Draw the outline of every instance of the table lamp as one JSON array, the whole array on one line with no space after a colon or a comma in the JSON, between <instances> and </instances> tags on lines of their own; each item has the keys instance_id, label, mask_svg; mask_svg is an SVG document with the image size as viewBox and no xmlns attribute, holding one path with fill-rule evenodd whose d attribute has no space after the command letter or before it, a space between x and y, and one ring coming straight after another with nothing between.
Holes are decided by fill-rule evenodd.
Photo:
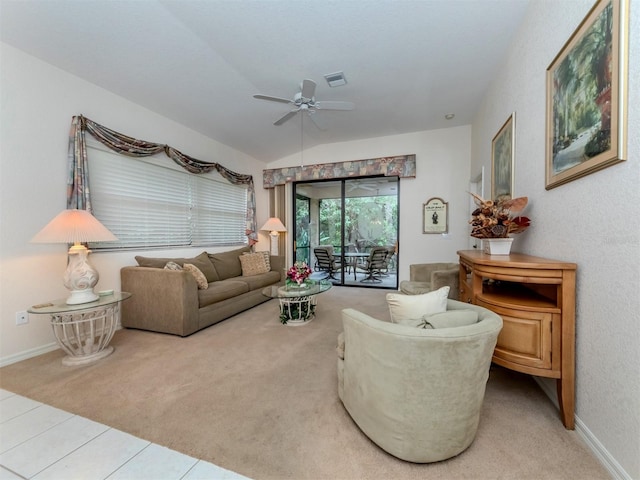
<instances>
[{"instance_id":1,"label":"table lamp","mask_svg":"<svg viewBox=\"0 0 640 480\"><path fill-rule=\"evenodd\" d=\"M275 217L270 217L267 221L262 227L261 230L270 231L270 246L271 248L270 253L273 257L279 255L278 250L278 240L279 232L287 232L286 227L282 224L281 220Z\"/></svg>"},{"instance_id":2,"label":"table lamp","mask_svg":"<svg viewBox=\"0 0 640 480\"><path fill-rule=\"evenodd\" d=\"M92 291L99 279L99 274L89 262L87 257L90 252L83 243L102 241L113 241L118 239L90 213L85 210L69 209L63 211L52 220L37 234L32 238L31 243L62 243L73 244L68 251L68 264L63 278L65 287L70 290L71 294L65 302L70 305L88 303L96 300L100 297Z\"/></svg>"}]
</instances>

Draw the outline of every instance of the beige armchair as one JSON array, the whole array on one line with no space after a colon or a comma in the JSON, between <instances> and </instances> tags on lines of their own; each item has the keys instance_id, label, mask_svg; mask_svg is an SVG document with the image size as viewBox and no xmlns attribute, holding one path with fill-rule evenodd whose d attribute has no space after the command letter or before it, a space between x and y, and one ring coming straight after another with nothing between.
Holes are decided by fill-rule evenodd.
<instances>
[{"instance_id":1,"label":"beige armchair","mask_svg":"<svg viewBox=\"0 0 640 480\"><path fill-rule=\"evenodd\" d=\"M456 300L459 298L459 263L429 263L425 264L414 264L410 265L410 280L401 280L400 287L401 292L410 295L422 294L437 290L444 286L450 286L449 298Z\"/></svg>"},{"instance_id":2,"label":"beige armchair","mask_svg":"<svg viewBox=\"0 0 640 480\"><path fill-rule=\"evenodd\" d=\"M403 460L419 463L435 462L455 456L465 450L474 440L479 422L492 355L502 324L502 318L487 309L448 299L446 312L440 315L440 321L452 316L451 323L439 324L437 329L427 329L381 321L353 309L344 309L342 313L344 331L338 341L338 393L347 411L364 434L384 450ZM470 325L447 328L458 320L462 314L474 317ZM477 312L476 322L472 311Z\"/></svg>"}]
</instances>

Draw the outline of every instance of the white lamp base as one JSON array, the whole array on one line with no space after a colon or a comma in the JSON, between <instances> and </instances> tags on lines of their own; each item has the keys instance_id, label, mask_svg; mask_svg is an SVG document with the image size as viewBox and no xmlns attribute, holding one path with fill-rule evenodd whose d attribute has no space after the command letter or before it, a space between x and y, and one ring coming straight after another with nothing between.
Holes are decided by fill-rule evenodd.
<instances>
[{"instance_id":1,"label":"white lamp base","mask_svg":"<svg viewBox=\"0 0 640 480\"><path fill-rule=\"evenodd\" d=\"M72 305L92 302L97 300L99 296L93 292L93 288L97 283L99 279L99 274L92 265L88 262L88 255L90 252L87 248L79 244L75 244L69 249L68 256L68 265L64 275L64 286L71 291L71 295L66 301L66 303Z\"/></svg>"},{"instance_id":2,"label":"white lamp base","mask_svg":"<svg viewBox=\"0 0 640 480\"><path fill-rule=\"evenodd\" d=\"M270 255L274 256L278 256L279 254L278 239L279 235L278 232L271 232L270 235Z\"/></svg>"},{"instance_id":3,"label":"white lamp base","mask_svg":"<svg viewBox=\"0 0 640 480\"><path fill-rule=\"evenodd\" d=\"M95 301L99 299L99 295L95 294L92 288L82 290L72 290L70 296L66 299L66 304L71 305L81 304Z\"/></svg>"}]
</instances>

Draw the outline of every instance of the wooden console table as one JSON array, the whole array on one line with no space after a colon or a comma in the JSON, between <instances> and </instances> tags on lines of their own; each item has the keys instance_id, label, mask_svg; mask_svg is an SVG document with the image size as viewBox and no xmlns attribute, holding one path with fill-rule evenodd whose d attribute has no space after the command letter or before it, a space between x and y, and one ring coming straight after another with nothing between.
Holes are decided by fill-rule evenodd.
<instances>
[{"instance_id":1,"label":"wooden console table","mask_svg":"<svg viewBox=\"0 0 640 480\"><path fill-rule=\"evenodd\" d=\"M575 292L576 264L515 253L508 255L490 255L474 250L457 252L460 259L460 300L487 308L502 316L504 324L494 351L493 362L504 367L523 373L556 379L557 391L561 419L565 428L574 430L575 387Z\"/></svg>"}]
</instances>

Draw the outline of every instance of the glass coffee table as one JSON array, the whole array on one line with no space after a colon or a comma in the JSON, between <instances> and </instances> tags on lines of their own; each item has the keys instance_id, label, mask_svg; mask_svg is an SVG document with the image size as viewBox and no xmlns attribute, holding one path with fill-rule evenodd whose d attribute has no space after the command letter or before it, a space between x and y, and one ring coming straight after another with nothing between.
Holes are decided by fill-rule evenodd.
<instances>
[{"instance_id":1,"label":"glass coffee table","mask_svg":"<svg viewBox=\"0 0 640 480\"><path fill-rule=\"evenodd\" d=\"M300 286L285 285L265 287L262 292L265 296L279 300L280 308L280 320L283 324L292 326L303 325L311 321L315 315L315 310L317 303L317 295L327 291L332 287L332 283L328 280L309 280Z\"/></svg>"}]
</instances>

